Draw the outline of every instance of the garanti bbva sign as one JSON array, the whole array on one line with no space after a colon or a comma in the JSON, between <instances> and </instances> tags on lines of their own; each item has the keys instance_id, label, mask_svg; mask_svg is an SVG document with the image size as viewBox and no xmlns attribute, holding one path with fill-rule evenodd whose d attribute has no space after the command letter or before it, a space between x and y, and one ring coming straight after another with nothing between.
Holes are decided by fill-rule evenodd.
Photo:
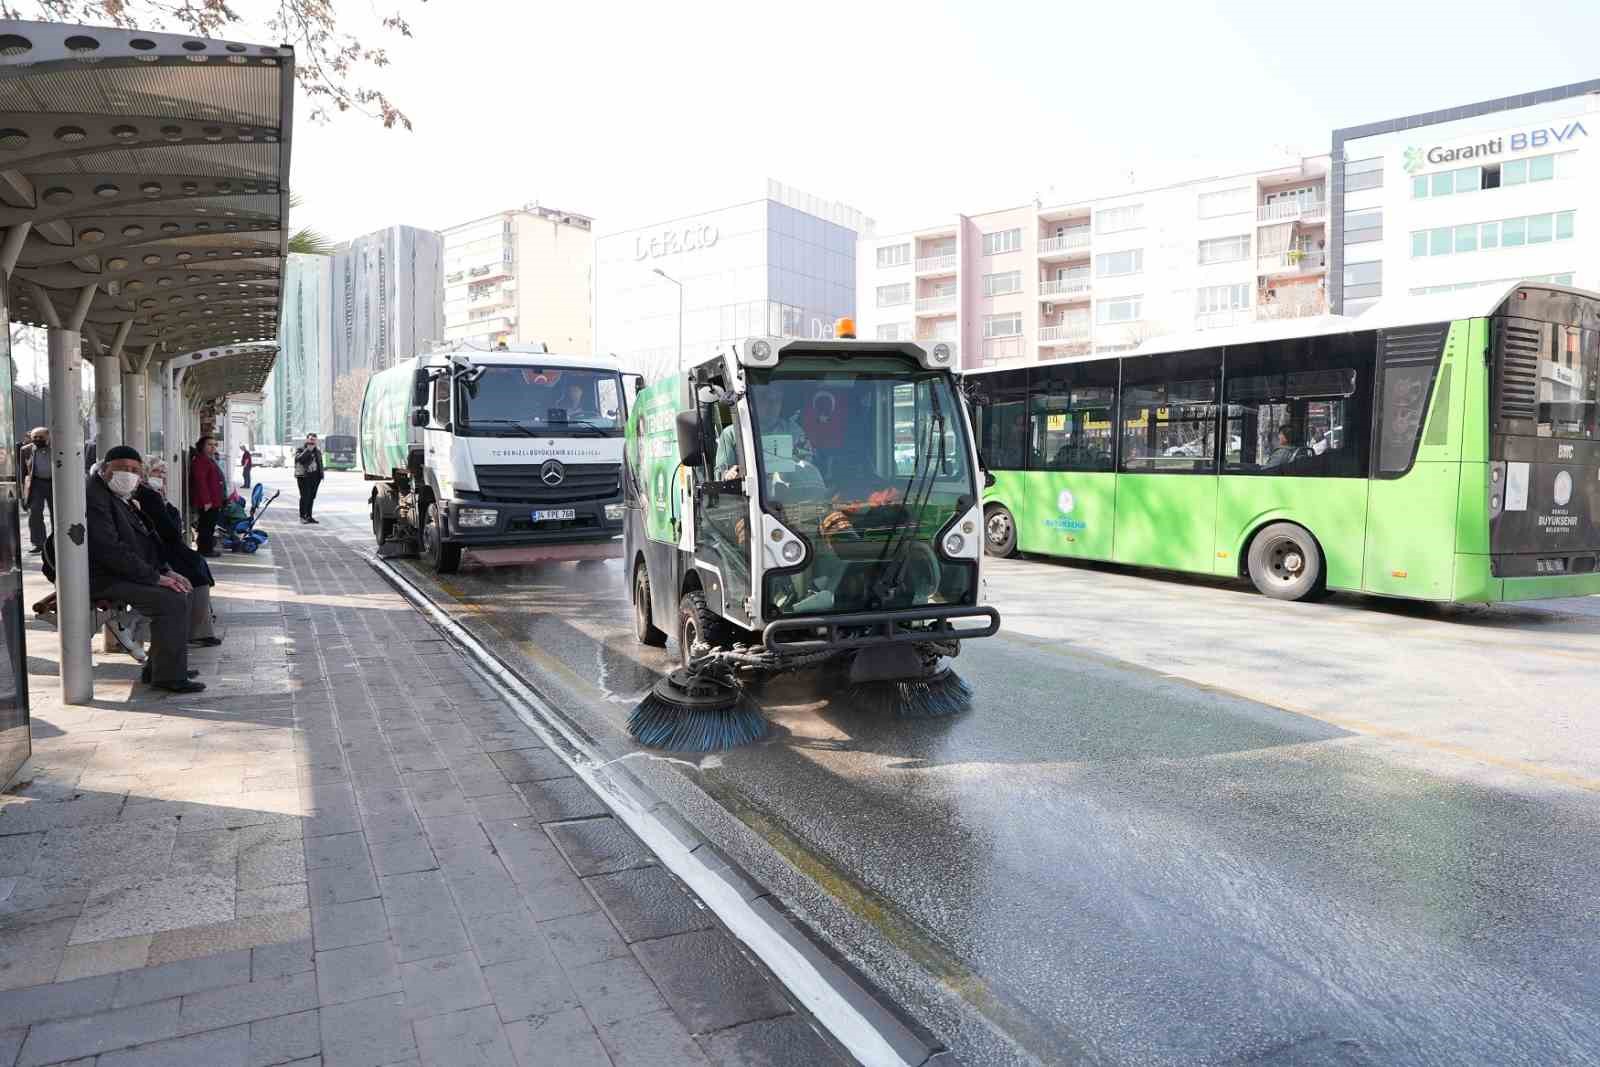
<instances>
[{"instance_id":1,"label":"garanti bbva sign","mask_svg":"<svg viewBox=\"0 0 1600 1067\"><path fill-rule=\"evenodd\" d=\"M1507 135L1500 135L1475 143L1449 147L1438 145L1426 148L1409 147L1405 150L1404 167L1408 173L1415 173L1427 165L1443 165L1458 161L1494 157L1508 152L1515 153L1560 145L1588 135L1581 121L1575 121L1567 124L1521 131Z\"/></svg>"}]
</instances>

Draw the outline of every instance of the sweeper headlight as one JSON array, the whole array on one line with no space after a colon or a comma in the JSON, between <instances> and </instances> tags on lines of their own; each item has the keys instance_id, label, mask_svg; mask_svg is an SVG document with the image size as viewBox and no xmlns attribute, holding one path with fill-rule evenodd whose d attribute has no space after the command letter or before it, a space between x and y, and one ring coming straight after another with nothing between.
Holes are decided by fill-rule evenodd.
<instances>
[{"instance_id":1,"label":"sweeper headlight","mask_svg":"<svg viewBox=\"0 0 1600 1067\"><path fill-rule=\"evenodd\" d=\"M943 539L943 548L946 556L957 557L964 552L967 543L965 535L958 530L953 530Z\"/></svg>"},{"instance_id":2,"label":"sweeper headlight","mask_svg":"<svg viewBox=\"0 0 1600 1067\"><path fill-rule=\"evenodd\" d=\"M789 540L784 543L780 551L781 556L784 562L791 565L798 564L804 555L804 548L798 540Z\"/></svg>"}]
</instances>

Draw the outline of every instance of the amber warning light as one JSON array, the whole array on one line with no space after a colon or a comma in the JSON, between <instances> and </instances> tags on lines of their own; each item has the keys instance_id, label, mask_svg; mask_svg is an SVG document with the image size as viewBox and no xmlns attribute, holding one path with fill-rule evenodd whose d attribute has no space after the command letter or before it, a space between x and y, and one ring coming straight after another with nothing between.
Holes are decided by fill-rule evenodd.
<instances>
[{"instance_id":1,"label":"amber warning light","mask_svg":"<svg viewBox=\"0 0 1600 1067\"><path fill-rule=\"evenodd\" d=\"M856 339L856 334L854 319L847 317L840 317L836 321L834 334L837 339Z\"/></svg>"}]
</instances>

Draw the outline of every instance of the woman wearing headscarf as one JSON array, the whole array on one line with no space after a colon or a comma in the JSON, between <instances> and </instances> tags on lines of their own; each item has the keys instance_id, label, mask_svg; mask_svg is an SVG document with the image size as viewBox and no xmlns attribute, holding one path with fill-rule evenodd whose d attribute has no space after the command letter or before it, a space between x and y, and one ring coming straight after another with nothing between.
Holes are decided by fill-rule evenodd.
<instances>
[{"instance_id":1,"label":"woman wearing headscarf","mask_svg":"<svg viewBox=\"0 0 1600 1067\"><path fill-rule=\"evenodd\" d=\"M221 638L216 636L209 595L214 581L204 556L184 543L181 515L164 497L166 466L158 460L145 465L144 475L132 498L145 523L160 544L163 562L191 583L191 613L190 644L209 647L222 644Z\"/></svg>"}]
</instances>

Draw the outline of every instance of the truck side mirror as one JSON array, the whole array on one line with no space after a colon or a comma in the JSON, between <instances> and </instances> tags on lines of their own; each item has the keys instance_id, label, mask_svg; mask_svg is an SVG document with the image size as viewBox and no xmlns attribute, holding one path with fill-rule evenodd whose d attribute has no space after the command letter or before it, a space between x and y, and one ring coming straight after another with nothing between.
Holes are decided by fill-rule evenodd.
<instances>
[{"instance_id":1,"label":"truck side mirror","mask_svg":"<svg viewBox=\"0 0 1600 1067\"><path fill-rule=\"evenodd\" d=\"M413 409L411 415L411 423L413 427L424 428L428 425L429 419L429 409L425 406L420 406Z\"/></svg>"},{"instance_id":2,"label":"truck side mirror","mask_svg":"<svg viewBox=\"0 0 1600 1067\"><path fill-rule=\"evenodd\" d=\"M412 404L414 408L427 408L429 405L431 385L431 378L427 369L419 368L414 371Z\"/></svg>"},{"instance_id":3,"label":"truck side mirror","mask_svg":"<svg viewBox=\"0 0 1600 1067\"><path fill-rule=\"evenodd\" d=\"M703 460L702 436L698 411L682 411L676 415L676 432L681 464L686 467L699 467Z\"/></svg>"},{"instance_id":4,"label":"truck side mirror","mask_svg":"<svg viewBox=\"0 0 1600 1067\"><path fill-rule=\"evenodd\" d=\"M624 394L630 405L637 396L645 387L645 377L641 374L632 373L623 375L625 394Z\"/></svg>"}]
</instances>

